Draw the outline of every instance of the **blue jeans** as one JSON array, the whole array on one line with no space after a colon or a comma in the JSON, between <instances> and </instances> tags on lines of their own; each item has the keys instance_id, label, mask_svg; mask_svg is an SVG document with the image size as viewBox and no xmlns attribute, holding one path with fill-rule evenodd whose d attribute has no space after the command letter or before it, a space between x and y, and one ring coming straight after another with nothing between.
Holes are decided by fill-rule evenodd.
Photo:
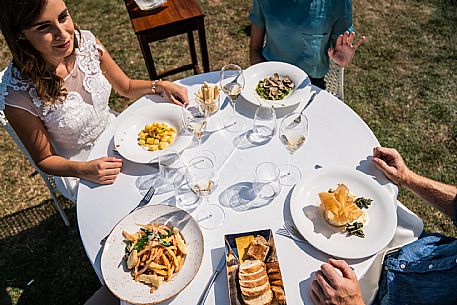
<instances>
[{"instance_id":1,"label":"blue jeans","mask_svg":"<svg viewBox=\"0 0 457 305\"><path fill-rule=\"evenodd\" d=\"M422 304L453 305L457 305L457 240L453 238L448 237L437 234L423 234L417 241L405 246L398 251L387 256L383 264L383 270L380 278L378 295L372 304L378 305L404 304L418 305Z\"/></svg>"}]
</instances>

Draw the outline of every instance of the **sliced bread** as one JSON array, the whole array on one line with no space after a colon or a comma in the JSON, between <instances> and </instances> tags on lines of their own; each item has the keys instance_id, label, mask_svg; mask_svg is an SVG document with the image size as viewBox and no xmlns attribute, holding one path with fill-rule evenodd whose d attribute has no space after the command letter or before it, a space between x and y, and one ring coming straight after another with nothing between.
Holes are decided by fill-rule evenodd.
<instances>
[{"instance_id":1,"label":"sliced bread","mask_svg":"<svg viewBox=\"0 0 457 305\"><path fill-rule=\"evenodd\" d=\"M264 264L262 261L258 260L245 260L240 266L240 273L246 273L244 274L250 273L254 273L261 269L265 269Z\"/></svg>"},{"instance_id":2,"label":"sliced bread","mask_svg":"<svg viewBox=\"0 0 457 305\"><path fill-rule=\"evenodd\" d=\"M239 279L242 280L254 280L262 277L268 273L266 271L263 267L255 272L251 273L244 273L240 272L239 275Z\"/></svg>"},{"instance_id":3,"label":"sliced bread","mask_svg":"<svg viewBox=\"0 0 457 305\"><path fill-rule=\"evenodd\" d=\"M270 284L268 281L262 285L254 287L246 287L240 286L242 294L246 296L257 296L262 294L268 290L270 290Z\"/></svg>"},{"instance_id":4,"label":"sliced bread","mask_svg":"<svg viewBox=\"0 0 457 305\"><path fill-rule=\"evenodd\" d=\"M250 288L260 286L264 284L268 281L269 281L269 278L266 274L258 278L247 280L240 279L239 284L240 282L240 286Z\"/></svg>"},{"instance_id":5,"label":"sliced bread","mask_svg":"<svg viewBox=\"0 0 457 305\"><path fill-rule=\"evenodd\" d=\"M271 290L269 289L262 294L257 296L253 296L253 297L243 295L242 297L245 304L248 305L268 305L272 302L273 298L273 294Z\"/></svg>"},{"instance_id":6,"label":"sliced bread","mask_svg":"<svg viewBox=\"0 0 457 305\"><path fill-rule=\"evenodd\" d=\"M278 302L280 304L285 304L285 294L283 288L279 286L271 286L271 290L273 291L275 298Z\"/></svg>"}]
</instances>

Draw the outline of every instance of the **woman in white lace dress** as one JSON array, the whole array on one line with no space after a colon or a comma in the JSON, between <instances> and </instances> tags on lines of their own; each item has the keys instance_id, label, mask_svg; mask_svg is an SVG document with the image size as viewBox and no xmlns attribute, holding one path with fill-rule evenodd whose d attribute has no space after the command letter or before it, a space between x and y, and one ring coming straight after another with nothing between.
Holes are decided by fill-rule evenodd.
<instances>
[{"instance_id":1,"label":"woman in white lace dress","mask_svg":"<svg viewBox=\"0 0 457 305\"><path fill-rule=\"evenodd\" d=\"M13 57L12 61L1 74L0 89L0 110L4 111L8 120L38 166L46 173L64 178L56 180L59 188L66 197L75 200L79 178L102 184L110 184L114 182L122 167L122 160L114 157L105 157L93 160L87 160L91 148L98 137L114 118L108 104L111 86L121 95L135 99L147 94L162 94L172 102L179 104L187 99L187 89L167 81L132 80L125 75L94 35L88 31L80 31L74 24L63 0L1 0L0 5L0 28Z\"/></svg>"}]
</instances>

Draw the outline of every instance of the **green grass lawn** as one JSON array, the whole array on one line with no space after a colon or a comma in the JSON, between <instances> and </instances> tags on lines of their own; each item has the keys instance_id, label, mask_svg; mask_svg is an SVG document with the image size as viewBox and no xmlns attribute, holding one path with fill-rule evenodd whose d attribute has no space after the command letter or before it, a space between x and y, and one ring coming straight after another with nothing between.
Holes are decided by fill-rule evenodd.
<instances>
[{"instance_id":1,"label":"green grass lawn","mask_svg":"<svg viewBox=\"0 0 457 305\"><path fill-rule=\"evenodd\" d=\"M457 45L455 41L457 30L457 2L453 0L354 1L354 22L358 31L368 37L351 66L345 70L345 95L347 104L355 110L371 128L382 145L397 148L405 158L409 166L420 174L451 184L457 184ZM0 129L0 304L82 304L100 285L81 244L77 227L75 206L66 201L66 210L73 225L69 228L65 227L50 203L50 196L39 177L4 131ZM133 33L123 0L66 0L74 18L83 29L90 29L103 43L118 63L132 78L147 78L147 73L137 40ZM243 68L249 67L248 52L249 37L245 34L251 1L234 0L226 1L201 1L206 17L206 27L211 69L216 71L229 62L239 63ZM457 237L457 231L448 218L407 191L402 190L398 199L424 220L426 230L442 233ZM186 35L151 44L159 70L176 66L191 59L187 49ZM112 108L120 112L131 102L113 93L110 102ZM0 36L0 68L5 67L10 59L4 40ZM190 74L183 73L170 78L174 80Z\"/></svg>"}]
</instances>

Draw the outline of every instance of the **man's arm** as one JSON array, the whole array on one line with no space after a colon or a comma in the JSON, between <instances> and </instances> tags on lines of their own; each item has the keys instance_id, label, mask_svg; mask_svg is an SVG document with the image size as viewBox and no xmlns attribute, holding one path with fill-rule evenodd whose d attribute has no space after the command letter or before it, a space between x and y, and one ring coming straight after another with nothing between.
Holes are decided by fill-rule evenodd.
<instances>
[{"instance_id":1,"label":"man's arm","mask_svg":"<svg viewBox=\"0 0 457 305\"><path fill-rule=\"evenodd\" d=\"M412 191L430 204L449 216L454 219L455 207L455 203L457 199L457 187L432 180L417 174L410 170L406 165L403 159L396 149L376 147L373 152L373 161L375 164L387 177L400 186L403 186Z\"/></svg>"}]
</instances>

